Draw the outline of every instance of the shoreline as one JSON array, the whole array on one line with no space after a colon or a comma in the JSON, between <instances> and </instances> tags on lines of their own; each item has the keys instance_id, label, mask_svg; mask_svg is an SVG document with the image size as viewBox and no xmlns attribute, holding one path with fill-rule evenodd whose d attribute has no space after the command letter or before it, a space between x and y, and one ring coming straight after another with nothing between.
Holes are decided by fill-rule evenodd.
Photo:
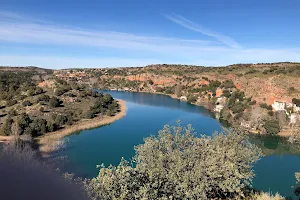
<instances>
[{"instance_id":1,"label":"shoreline","mask_svg":"<svg viewBox=\"0 0 300 200\"><path fill-rule=\"evenodd\" d=\"M52 152L58 150L61 145L63 145L62 139L67 136L79 131L88 130L88 129L97 128L97 127L110 124L126 116L127 107L126 106L126 102L122 100L118 99L116 99L120 107L119 112L115 115L111 117L106 116L102 118L98 117L96 117L92 119L88 119L82 120L69 127L64 128L64 129L49 133L45 135L39 137L35 139L37 143L39 146L39 152L43 155L47 155L47 154Z\"/></svg>"},{"instance_id":2,"label":"shoreline","mask_svg":"<svg viewBox=\"0 0 300 200\"><path fill-rule=\"evenodd\" d=\"M174 99L177 99L181 101L179 97L178 97L174 94L168 94L159 92L143 91L122 91L125 92L137 92L153 94L158 94L168 96ZM283 129L275 136L278 136L284 138L288 138L293 136L294 134L293 132L289 130L285 130ZM213 113L215 113L214 111L210 109L204 104L189 103L196 106L202 107L208 110ZM266 135L266 134L254 132L249 131L249 133L253 134L254 135L262 135L262 136ZM114 90L106 89L104 90L111 91L116 91ZM189 102L185 101L183 101L187 103ZM218 119L215 120L219 121Z\"/></svg>"}]
</instances>

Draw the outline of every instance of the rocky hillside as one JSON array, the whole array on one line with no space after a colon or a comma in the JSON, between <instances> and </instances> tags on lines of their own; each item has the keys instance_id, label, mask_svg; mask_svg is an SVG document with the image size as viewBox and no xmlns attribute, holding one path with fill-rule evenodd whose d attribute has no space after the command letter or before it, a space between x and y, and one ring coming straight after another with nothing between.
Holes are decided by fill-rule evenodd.
<instances>
[{"instance_id":1,"label":"rocky hillside","mask_svg":"<svg viewBox=\"0 0 300 200\"><path fill-rule=\"evenodd\" d=\"M209 67L185 65L169 65L165 64L151 65L144 67L89 69L81 69L63 70L55 71L55 75L61 79L68 80L74 80L104 89L133 91L159 93L167 94L174 98L178 98L195 104L202 105L215 112L220 120L226 123L244 128L250 131L276 134L281 130L285 130L298 124L299 119L298 108L296 103L300 98L300 81L299 77L300 73L300 63L286 63L269 63L247 64L239 64L221 67ZM283 102L282 107L274 106L274 102Z\"/></svg>"}]
</instances>

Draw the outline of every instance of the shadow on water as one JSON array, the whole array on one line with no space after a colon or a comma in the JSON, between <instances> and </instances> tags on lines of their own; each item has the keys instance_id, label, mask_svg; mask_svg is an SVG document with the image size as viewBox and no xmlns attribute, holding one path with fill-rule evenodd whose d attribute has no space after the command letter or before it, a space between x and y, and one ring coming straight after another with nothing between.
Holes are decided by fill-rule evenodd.
<instances>
[{"instance_id":1,"label":"shadow on water","mask_svg":"<svg viewBox=\"0 0 300 200\"><path fill-rule=\"evenodd\" d=\"M250 135L249 139L251 143L256 144L262 151L265 156L272 155L282 156L285 155L300 155L300 151L297 149L293 148L286 138L274 135Z\"/></svg>"}]
</instances>

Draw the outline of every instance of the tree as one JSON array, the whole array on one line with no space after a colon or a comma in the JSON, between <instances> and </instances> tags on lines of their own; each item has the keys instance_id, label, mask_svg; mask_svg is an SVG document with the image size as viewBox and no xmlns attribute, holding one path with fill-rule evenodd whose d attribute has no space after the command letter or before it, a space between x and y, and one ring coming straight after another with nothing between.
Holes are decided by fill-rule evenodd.
<instances>
[{"instance_id":1,"label":"tree","mask_svg":"<svg viewBox=\"0 0 300 200\"><path fill-rule=\"evenodd\" d=\"M35 91L35 95L42 94L44 92L42 88L38 87L37 87Z\"/></svg>"},{"instance_id":2,"label":"tree","mask_svg":"<svg viewBox=\"0 0 300 200\"><path fill-rule=\"evenodd\" d=\"M221 85L221 87L224 87L226 89L231 88L235 88L235 86L232 80L225 80Z\"/></svg>"},{"instance_id":3,"label":"tree","mask_svg":"<svg viewBox=\"0 0 300 200\"><path fill-rule=\"evenodd\" d=\"M20 127L21 134L23 134L26 129L32 121L29 116L25 113L22 113L18 118L17 122L19 127Z\"/></svg>"},{"instance_id":4,"label":"tree","mask_svg":"<svg viewBox=\"0 0 300 200\"><path fill-rule=\"evenodd\" d=\"M260 106L262 108L264 108L268 110L272 110L272 106L265 103L261 103Z\"/></svg>"},{"instance_id":5,"label":"tree","mask_svg":"<svg viewBox=\"0 0 300 200\"><path fill-rule=\"evenodd\" d=\"M37 100L37 103L42 101L47 102L49 102L50 98L48 95L44 94L40 96L39 96Z\"/></svg>"},{"instance_id":6,"label":"tree","mask_svg":"<svg viewBox=\"0 0 300 200\"><path fill-rule=\"evenodd\" d=\"M197 97L191 94L191 95L188 96L187 101L189 103L194 103L197 99Z\"/></svg>"},{"instance_id":7,"label":"tree","mask_svg":"<svg viewBox=\"0 0 300 200\"><path fill-rule=\"evenodd\" d=\"M296 103L296 106L300 107L300 99L294 98L293 97L292 101L295 105Z\"/></svg>"},{"instance_id":8,"label":"tree","mask_svg":"<svg viewBox=\"0 0 300 200\"><path fill-rule=\"evenodd\" d=\"M25 106L31 106L33 104L29 101L27 100L23 102L22 105Z\"/></svg>"},{"instance_id":9,"label":"tree","mask_svg":"<svg viewBox=\"0 0 300 200\"><path fill-rule=\"evenodd\" d=\"M61 105L62 101L57 98L58 97L53 96L52 98L51 96L49 103L52 108L53 108L57 107Z\"/></svg>"},{"instance_id":10,"label":"tree","mask_svg":"<svg viewBox=\"0 0 300 200\"><path fill-rule=\"evenodd\" d=\"M47 121L47 126L46 124L47 132L52 132L56 130L57 129L56 124L49 121Z\"/></svg>"},{"instance_id":11,"label":"tree","mask_svg":"<svg viewBox=\"0 0 300 200\"><path fill-rule=\"evenodd\" d=\"M11 135L11 131L13 120L9 114L8 116L1 128L0 132L2 136L3 135L7 136Z\"/></svg>"},{"instance_id":12,"label":"tree","mask_svg":"<svg viewBox=\"0 0 300 200\"><path fill-rule=\"evenodd\" d=\"M280 132L280 128L279 121L277 120L269 120L265 121L264 127L267 133L270 134L276 134Z\"/></svg>"},{"instance_id":13,"label":"tree","mask_svg":"<svg viewBox=\"0 0 300 200\"><path fill-rule=\"evenodd\" d=\"M59 126L63 126L68 120L66 116L64 115L57 115L55 121L55 123Z\"/></svg>"},{"instance_id":14,"label":"tree","mask_svg":"<svg viewBox=\"0 0 300 200\"><path fill-rule=\"evenodd\" d=\"M29 130L25 129L25 131L28 135L29 131L31 131L32 138L33 137L39 136L46 133L47 132L47 128L46 127L47 121L45 119L37 118L39 119L34 119L30 125L30 126Z\"/></svg>"},{"instance_id":15,"label":"tree","mask_svg":"<svg viewBox=\"0 0 300 200\"><path fill-rule=\"evenodd\" d=\"M240 197L243 193L243 189L249 185L254 175L251 169L256 161L260 158L261 154L260 150L255 146L249 143L245 135L239 132L229 133L230 132L215 134L211 137L206 136L196 137L191 126L185 127L178 126L174 127L165 126L159 133L157 137L153 136L149 137L144 140L144 144L135 147L136 154L133 159L135 166L130 166L128 161L122 159L118 167L110 166L106 168L102 165L98 177L86 182L86 186L90 195L96 199L222 199L233 197Z\"/></svg>"}]
</instances>

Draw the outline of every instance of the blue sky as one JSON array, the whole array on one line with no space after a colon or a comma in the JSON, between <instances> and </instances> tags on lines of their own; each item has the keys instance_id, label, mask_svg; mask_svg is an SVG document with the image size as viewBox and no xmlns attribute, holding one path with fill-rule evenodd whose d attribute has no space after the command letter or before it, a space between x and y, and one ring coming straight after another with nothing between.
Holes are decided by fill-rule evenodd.
<instances>
[{"instance_id":1,"label":"blue sky","mask_svg":"<svg viewBox=\"0 0 300 200\"><path fill-rule=\"evenodd\" d=\"M235 0L184 0L111 0L107 1L95 0L42 0L0 0L0 65L10 65L17 66L32 65L49 68L90 67L112 67L143 66L149 64L162 63L189 64L209 66L215 65L220 66L237 63L247 63L287 61L300 62L300 11L300 0L294 0L285 1L279 0L253 0L249 1Z\"/></svg>"}]
</instances>

